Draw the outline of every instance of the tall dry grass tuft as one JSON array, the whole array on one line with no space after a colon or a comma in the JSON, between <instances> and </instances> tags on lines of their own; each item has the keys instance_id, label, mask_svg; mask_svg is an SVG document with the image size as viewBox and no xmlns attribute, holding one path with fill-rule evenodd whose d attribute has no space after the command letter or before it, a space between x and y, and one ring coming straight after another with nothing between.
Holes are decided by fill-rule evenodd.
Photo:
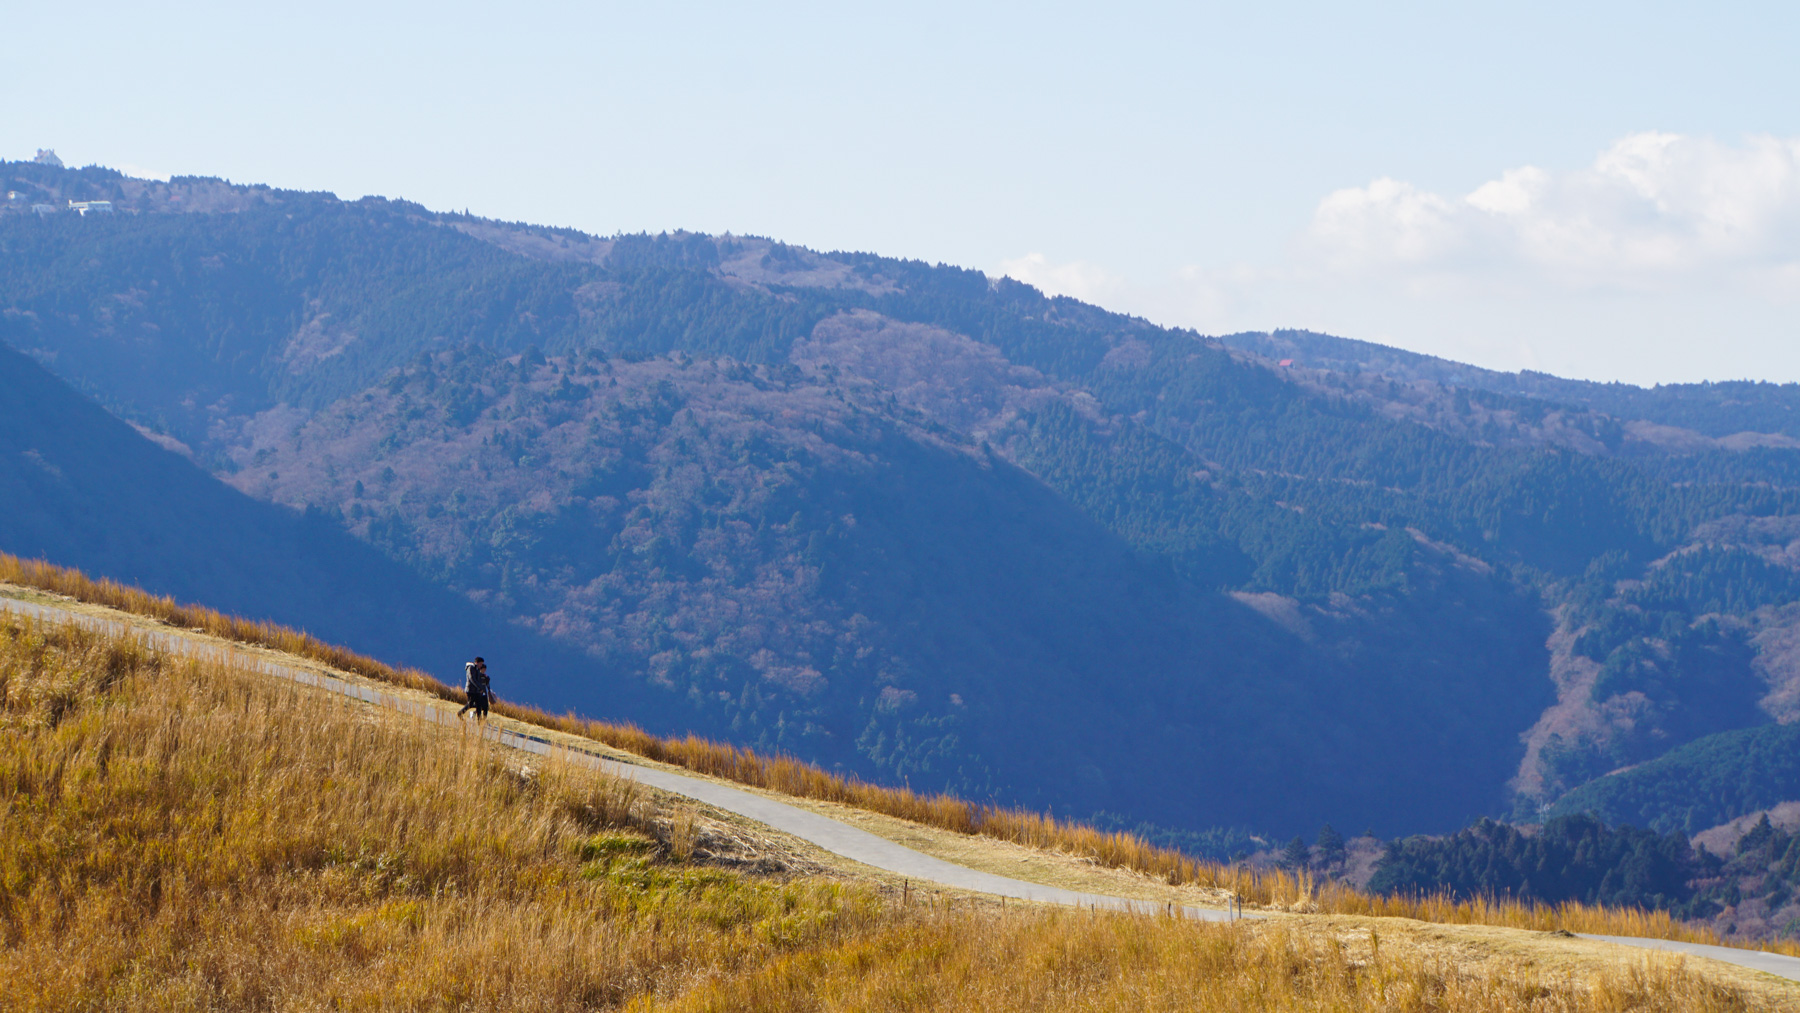
<instances>
[{"instance_id":1,"label":"tall dry grass tuft","mask_svg":"<svg viewBox=\"0 0 1800 1013\"><path fill-rule=\"evenodd\" d=\"M879 896L825 882L766 882L668 861L683 842L655 840L656 829L681 822L656 812L631 783L557 762L526 774L478 738L212 664L176 660L123 638L5 617L0 620L0 981L0 1008L53 1010L130 1007L264 1009L296 1006L545 1008L613 1005L650 987L680 988L696 974L841 936L889 915Z\"/></svg>"},{"instance_id":2,"label":"tall dry grass tuft","mask_svg":"<svg viewBox=\"0 0 1800 1013\"><path fill-rule=\"evenodd\" d=\"M659 812L628 783L554 761L534 772L479 737L212 663L173 659L131 638L0 616L0 977L0 1009L458 1009L517 1010L1186 1009L1488 1011L1747 1011L1748 999L1663 961L1551 980L1525 965L1469 970L1437 956L1289 925L1227 926L1145 916L898 903L871 890L822 881L773 882L681 863L684 814ZM661 843L644 831L673 826Z\"/></svg>"},{"instance_id":3,"label":"tall dry grass tuft","mask_svg":"<svg viewBox=\"0 0 1800 1013\"><path fill-rule=\"evenodd\" d=\"M1575 931L1729 945L1712 931L1682 924L1664 913L1573 904L1543 905L1508 899L1370 895L1337 883L1317 883L1306 871L1225 866L1152 845L1132 834L1110 832L1040 814L874 784L828 772L789 756L769 756L695 736L677 739L656 737L633 725L551 714L534 707L499 701L493 712L527 723L583 737L654 760L714 776L799 797L834 802L964 834L977 834L1090 859L1104 866L1141 872L1169 883L1230 891L1249 905L1293 911L1402 917L1435 922ZM95 580L76 570L0 554L0 581L44 590L242 643L268 647L338 669L462 703L463 693L419 670L400 669L276 624L239 619L202 606L185 605L109 580ZM1800 943L1773 940L1755 947L1800 956Z\"/></svg>"}]
</instances>

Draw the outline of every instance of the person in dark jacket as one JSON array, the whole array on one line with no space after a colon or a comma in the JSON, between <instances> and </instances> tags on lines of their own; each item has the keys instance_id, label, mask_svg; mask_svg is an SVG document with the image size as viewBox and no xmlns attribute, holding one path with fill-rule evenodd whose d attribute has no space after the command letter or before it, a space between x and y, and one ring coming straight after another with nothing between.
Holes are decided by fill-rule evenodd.
<instances>
[{"instance_id":1,"label":"person in dark jacket","mask_svg":"<svg viewBox=\"0 0 1800 1013\"><path fill-rule=\"evenodd\" d=\"M478 718L487 718L490 701L490 685L485 660L478 655L474 660L465 664L465 691L467 702L457 715L461 717L472 709L476 711Z\"/></svg>"}]
</instances>

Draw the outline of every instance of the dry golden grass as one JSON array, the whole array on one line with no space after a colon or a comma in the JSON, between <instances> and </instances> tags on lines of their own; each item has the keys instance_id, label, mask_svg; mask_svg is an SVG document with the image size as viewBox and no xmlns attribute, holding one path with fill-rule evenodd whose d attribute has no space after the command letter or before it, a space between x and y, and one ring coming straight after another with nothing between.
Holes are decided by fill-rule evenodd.
<instances>
[{"instance_id":1,"label":"dry golden grass","mask_svg":"<svg viewBox=\"0 0 1800 1013\"><path fill-rule=\"evenodd\" d=\"M1558 974L1525 964L1471 970L1443 957L1290 925L1232 926L1085 912L902 905L870 888L830 881L762 879L681 862L683 813L660 812L628 783L554 762L535 772L471 735L215 664L172 659L125 637L0 616L0 1005L5 1010L155 1009L836 1010L1258 1009L1272 1011L1747 1011L1753 999L1660 957Z\"/></svg>"},{"instance_id":2,"label":"dry golden grass","mask_svg":"<svg viewBox=\"0 0 1800 1013\"><path fill-rule=\"evenodd\" d=\"M516 720L594 740L650 759L788 795L838 803L964 834L979 835L1090 859L1106 867L1134 870L1176 885L1233 891L1251 906L1292 911L1400 917L1452 924L1472 924L1658 938L1731 946L1710 930L1685 925L1662 913L1574 904L1542 905L1507 899L1459 900L1448 896L1390 897L1367 894L1336 883L1319 883L1303 871L1232 868L1152 845L1133 835L1106 831L1036 813L985 805L946 795L930 795L839 776L788 756L770 756L698 737L665 740L629 724L595 721L500 701L493 711ZM390 666L277 624L242 620L201 606L185 605L109 580L95 580L75 570L0 554L0 582L35 588L238 642L274 649L352 673L460 702L462 693L421 671ZM1789 940L1758 944L1758 948L1800 956L1800 946Z\"/></svg>"},{"instance_id":3,"label":"dry golden grass","mask_svg":"<svg viewBox=\"0 0 1800 1013\"><path fill-rule=\"evenodd\" d=\"M180 662L117 638L9 618L0 625L0 981L0 1007L53 1010L124 1007L270 1009L312 1005L517 1008L607 1006L652 988L680 989L690 972L729 967L839 935L886 914L878 896L825 881L771 882L681 864L683 814L653 812L632 783L554 764L525 776L479 740L219 666Z\"/></svg>"},{"instance_id":4,"label":"dry golden grass","mask_svg":"<svg viewBox=\"0 0 1800 1013\"><path fill-rule=\"evenodd\" d=\"M955 1009L995 1011L1119 1010L1124 1011L1202 1010L1413 1011L1697 1011L1759 1008L1741 992L1694 976L1670 963L1639 963L1597 974L1557 975L1520 961L1474 974L1450 961L1377 947L1359 947L1291 925L1230 930L1169 920L1054 912L1025 917L932 917L884 928L845 944L786 955L751 973L708 982L671 1001L639 1000L630 1009L700 1013L783 1013L787 1011ZM972 928L981 944L968 945Z\"/></svg>"}]
</instances>

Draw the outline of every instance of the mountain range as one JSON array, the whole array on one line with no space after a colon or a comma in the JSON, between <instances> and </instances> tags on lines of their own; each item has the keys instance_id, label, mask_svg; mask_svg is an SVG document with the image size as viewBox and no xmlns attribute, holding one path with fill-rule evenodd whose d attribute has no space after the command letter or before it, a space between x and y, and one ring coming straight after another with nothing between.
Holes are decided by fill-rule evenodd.
<instances>
[{"instance_id":1,"label":"mountain range","mask_svg":"<svg viewBox=\"0 0 1800 1013\"><path fill-rule=\"evenodd\" d=\"M1484 814L1535 819L1568 798L1598 797L1666 755L1764 755L1709 747L1800 717L1800 387L1749 382L1640 388L1490 371L1330 336L1288 331L1212 337L1160 326L970 270L856 253L821 253L761 238L680 233L611 237L194 177L140 181L109 170L0 162L10 199L0 213L0 478L0 550L47 557L233 611L281 619L450 677L464 654L485 653L503 695L794 754L853 774L1084 816L1101 809L1172 828L1248 825L1287 834L1329 822L1392 834L1451 831ZM1741 813L1689 805L1674 774L1615 809L1649 825L1695 831ZM1752 764L1762 800L1800 798L1784 767ZM111 200L112 213L33 210Z\"/></svg>"}]
</instances>

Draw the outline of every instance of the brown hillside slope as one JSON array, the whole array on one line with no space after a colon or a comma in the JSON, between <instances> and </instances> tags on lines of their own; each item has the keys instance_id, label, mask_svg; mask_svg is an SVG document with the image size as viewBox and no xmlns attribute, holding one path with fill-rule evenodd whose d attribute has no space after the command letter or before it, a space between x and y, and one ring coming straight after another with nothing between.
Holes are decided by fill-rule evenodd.
<instances>
[{"instance_id":1,"label":"brown hillside slope","mask_svg":"<svg viewBox=\"0 0 1800 1013\"><path fill-rule=\"evenodd\" d=\"M1599 908L1578 904L1539 906L1508 900L1459 901L1445 897L1386 897L1369 895L1339 883L1315 883L1303 872L1233 869L1150 845L1129 834L1110 833L1032 813L982 806L946 796L930 796L843 778L787 757L765 757L724 744L698 739L664 740L631 726L560 716L501 702L495 712L542 727L587 738L655 760L801 798L823 800L934 827L1065 853L1103 866L1137 871L1171 884L1234 891L1253 907L1359 916L1415 918L1422 921L1672 939L1718 945L1716 935L1675 922L1664 913ZM0 556L0 581L50 591L236 641L270 647L346 671L457 701L462 694L421 672L397 669L273 624L248 622L36 561ZM1792 943L1773 943L1762 948L1800 954Z\"/></svg>"},{"instance_id":2,"label":"brown hillside slope","mask_svg":"<svg viewBox=\"0 0 1800 1013\"><path fill-rule=\"evenodd\" d=\"M1661 957L1572 968L1498 957L1467 963L1404 938L1298 922L1230 926L1055 910L907 904L862 882L730 871L692 847L693 813L595 773L554 765L532 769L472 737L222 665L170 658L134 640L5 616L0 619L0 977L0 1009L634 1009L638 1010L1107 1009L1730 1011L1775 1007L1781 997L1709 980Z\"/></svg>"}]
</instances>

